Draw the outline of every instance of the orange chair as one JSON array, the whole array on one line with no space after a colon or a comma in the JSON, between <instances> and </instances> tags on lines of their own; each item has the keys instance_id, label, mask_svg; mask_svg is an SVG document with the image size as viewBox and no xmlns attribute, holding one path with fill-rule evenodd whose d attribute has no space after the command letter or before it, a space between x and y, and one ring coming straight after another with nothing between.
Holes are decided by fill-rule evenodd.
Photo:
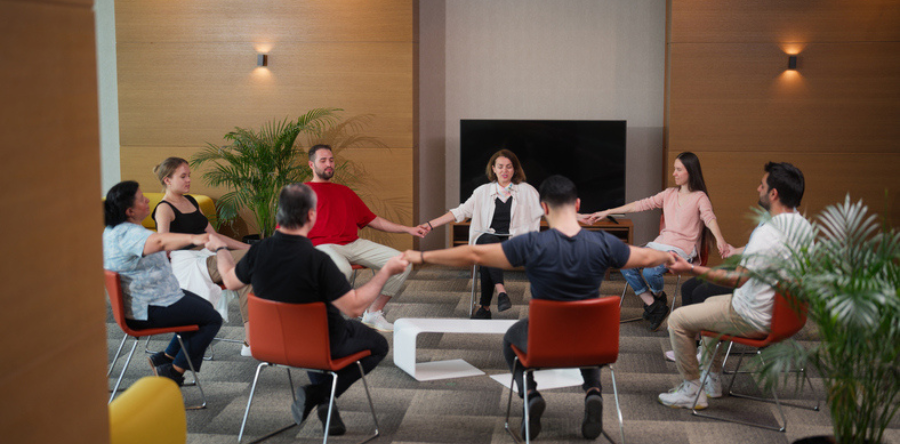
<instances>
[{"instance_id":1,"label":"orange chair","mask_svg":"<svg viewBox=\"0 0 900 444\"><path fill-rule=\"evenodd\" d=\"M330 374L333 382L329 402L328 418L325 425L323 444L327 442L337 380L336 372L355 362L359 368L368 399L375 428L374 434L362 442L367 442L379 436L378 424L371 397L360 360L372 354L368 349L333 361L331 357L326 308L323 302L300 304L279 302L262 299L251 293L248 297L249 325L249 338L252 345L251 351L254 358L262 362L258 366L239 433L239 443L242 438L260 373L263 368L269 366L286 366L293 397L295 392L290 373L290 367ZM295 424L271 433L256 441L261 441L295 426Z\"/></svg>"},{"instance_id":2,"label":"orange chair","mask_svg":"<svg viewBox=\"0 0 900 444\"><path fill-rule=\"evenodd\" d=\"M779 293L775 294L770 334L766 337L761 339L752 339L724 334L719 332L703 330L700 335L718 339L714 352L709 362L715 359L723 341L731 341L726 352L726 362L734 343L757 348L756 355L760 355L763 348L790 338L803 328L806 322L807 304L796 304ZM778 427L715 416L699 412L695 409L691 412L696 416L736 423L783 432L786 430L786 419L782 409L782 404L778 399L776 391L772 390L773 400L733 392L732 388L736 377L740 370L744 354L740 354L738 364L735 370L729 373L733 375L728 387L728 394L732 396L766 402L774 402L777 406L782 419L782 425ZM819 404L818 399L816 405L811 407L787 404L796 407L819 411ZM805 379L801 384L808 382L812 389L812 383L804 369L799 369ZM701 380L701 388L705 383L708 373Z\"/></svg>"},{"instance_id":3,"label":"orange chair","mask_svg":"<svg viewBox=\"0 0 900 444\"><path fill-rule=\"evenodd\" d=\"M708 262L709 254L709 243L705 234L706 233L701 232L701 241L699 257L691 258L688 262L693 263L694 261L699 259L697 265L706 266ZM673 293L670 309L670 314L674 309L680 286L681 274L676 275L675 289ZM664 215L661 214L660 219L660 234L665 227L665 220ZM635 318L621 321L623 323L633 322L643 319L641 318ZM620 298L624 299L628 286L627 281Z\"/></svg>"},{"instance_id":4,"label":"orange chair","mask_svg":"<svg viewBox=\"0 0 900 444\"><path fill-rule=\"evenodd\" d=\"M528 352L524 353L513 345L512 348L516 355L514 367L520 363L525 367L520 384L526 388L527 373L540 369L561 368L591 368L609 365L616 404L622 443L625 444L623 422L612 364L617 361L619 350L619 297L614 296L578 301L555 301L532 299L529 307ZM505 428L517 443L522 441L509 426L513 382L511 380ZM526 389L523 407L526 427L525 442L530 442L528 395ZM603 435L611 440L604 430Z\"/></svg>"},{"instance_id":5,"label":"orange chair","mask_svg":"<svg viewBox=\"0 0 900 444\"><path fill-rule=\"evenodd\" d=\"M193 325L135 330L130 328L127 324L125 318L124 298L119 274L108 270L104 270L106 288L109 296L112 312L117 323L125 334L108 371L107 377L111 374L126 341L130 337L136 339L123 368L112 391L111 397L108 402L112 402L116 395L123 377L129 365L139 341L140 337L162 334L175 334L182 349L187 356L188 350L184 344L180 333L200 330L198 325ZM196 385L200 391L202 404L185 408L189 410L206 408L207 402L198 377L190 359L187 359L188 363L195 382L184 384L188 386Z\"/></svg>"},{"instance_id":6,"label":"orange chair","mask_svg":"<svg viewBox=\"0 0 900 444\"><path fill-rule=\"evenodd\" d=\"M369 269L369 267L357 264L351 264L352 273L351 278L349 282L352 287L356 286L355 285L355 281L357 276L357 271L362 270ZM375 275L375 271L374 269L370 269L371 273L372 271L373 276Z\"/></svg>"}]
</instances>

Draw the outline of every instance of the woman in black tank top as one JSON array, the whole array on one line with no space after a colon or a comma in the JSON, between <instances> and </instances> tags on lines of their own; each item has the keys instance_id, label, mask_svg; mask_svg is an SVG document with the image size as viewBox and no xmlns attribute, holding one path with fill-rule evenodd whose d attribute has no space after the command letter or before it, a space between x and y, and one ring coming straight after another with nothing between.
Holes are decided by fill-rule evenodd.
<instances>
[{"instance_id":1,"label":"woman in black tank top","mask_svg":"<svg viewBox=\"0 0 900 444\"><path fill-rule=\"evenodd\" d=\"M171 156L155 167L154 171L161 183L165 188L165 196L153 211L152 216L156 223L158 232L163 233L208 234L219 236L224 242L231 252L235 262L239 261L249 249L249 245L224 236L218 235L205 215L201 212L197 202L192 196L186 195L190 190L191 181L189 163L184 159ZM247 314L247 300L246 295L253 289L249 285L238 291L241 309L241 314L245 328L245 339L241 354L247 356L251 356L246 336L248 315ZM212 255L206 258L206 266L211 281L217 284L222 284L222 279L218 272L216 256Z\"/></svg>"}]
</instances>

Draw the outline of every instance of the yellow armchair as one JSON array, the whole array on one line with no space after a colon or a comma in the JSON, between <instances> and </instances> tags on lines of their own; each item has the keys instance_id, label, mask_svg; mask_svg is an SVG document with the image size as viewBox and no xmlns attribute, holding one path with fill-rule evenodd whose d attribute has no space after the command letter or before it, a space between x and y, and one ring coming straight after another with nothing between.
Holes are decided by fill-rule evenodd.
<instances>
[{"instance_id":1,"label":"yellow armchair","mask_svg":"<svg viewBox=\"0 0 900 444\"><path fill-rule=\"evenodd\" d=\"M149 205L151 212L151 216L149 216L142 221L142 225L146 228L155 231L157 227L155 221L152 217L152 212L162 200L164 196L164 193L143 193L149 200ZM197 201L201 211L207 218L212 220L216 214L216 208L213 199L205 195L189 194L191 196Z\"/></svg>"},{"instance_id":2,"label":"yellow armchair","mask_svg":"<svg viewBox=\"0 0 900 444\"><path fill-rule=\"evenodd\" d=\"M185 408L181 392L176 384L171 380L163 377L144 377L134 383L124 392L109 404L110 444L185 444L187 435Z\"/></svg>"}]
</instances>

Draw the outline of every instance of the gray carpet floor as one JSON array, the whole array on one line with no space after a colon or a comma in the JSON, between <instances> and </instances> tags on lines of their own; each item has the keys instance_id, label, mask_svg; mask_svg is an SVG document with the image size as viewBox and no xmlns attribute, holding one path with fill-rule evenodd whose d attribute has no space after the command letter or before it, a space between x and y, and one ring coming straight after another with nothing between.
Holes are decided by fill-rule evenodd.
<instances>
[{"instance_id":1,"label":"gray carpet floor","mask_svg":"<svg viewBox=\"0 0 900 444\"><path fill-rule=\"evenodd\" d=\"M503 431L508 391L488 376L508 372L501 353L501 335L452 334L422 333L418 338L418 362L462 358L487 374L465 378L419 382L394 365L392 353L368 376L381 433L374 443L511 443L511 438ZM783 408L788 422L785 433L694 417L686 410L665 408L655 398L680 382L674 363L664 361L663 352L671 348L665 327L656 333L648 331L648 323L641 321L621 325L619 361L614 366L624 422L625 439L630 443L698 444L717 443L788 443L806 436L831 434L831 421L824 401L819 412L788 407ZM204 363L200 375L208 403L206 410L186 411L189 443L236 443L258 361L240 355L240 344L216 341L211 349L212 359ZM401 294L388 305L387 317L391 322L403 317L446 318L467 318L471 287L470 270L431 267L419 268L412 273ZM245 443L292 423L289 405L291 396L285 369L269 367L262 372L244 438ZM580 435L584 396L579 386L541 391L548 405L542 420L543 429L537 443L586 442ZM349 433L328 440L335 443L359 442L373 429L362 383L356 383L337 402ZM728 397L710 401L710 413L772 424L781 421L775 405ZM492 309L495 319L518 319L526 316L531 292L523 272L507 273L506 281L513 308L501 314ZM314 415L301 426L292 428L266 441L273 443L320 443L323 426ZM609 369L602 370L604 408L603 427L616 443L621 442ZM813 388L798 393L790 385L779 392L783 401L812 405L824 395L821 381L815 373L811 373ZM141 342L123 381L124 387L151 373ZM218 337L240 339L244 335L236 300L231 302L231 321L222 327ZM111 362L123 334L108 312L107 327L109 358ZM640 301L629 291L622 310L622 319L640 317ZM617 272L600 288L603 295L621 295L625 283ZM886 443L900 443L900 419L896 418L886 434ZM518 430L523 404L514 396L512 425ZM747 377L739 377L734 389L759 393ZM807 345L816 340L816 332L808 326L796 338ZM187 386L182 390L187 404L199 402L198 389ZM164 349L168 339L158 335L148 343L151 350ZM293 370L294 384L309 383L305 372ZM666 289L671 296L676 278L668 276ZM359 277L357 286L371 277L364 271ZM125 360L120 358L113 373L117 376ZM729 359L730 368L737 359Z\"/></svg>"}]
</instances>

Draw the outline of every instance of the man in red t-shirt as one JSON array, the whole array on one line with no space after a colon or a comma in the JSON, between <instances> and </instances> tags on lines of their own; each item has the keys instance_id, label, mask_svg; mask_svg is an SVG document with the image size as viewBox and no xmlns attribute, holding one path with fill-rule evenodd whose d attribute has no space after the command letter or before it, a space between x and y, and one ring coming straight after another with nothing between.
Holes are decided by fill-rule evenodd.
<instances>
[{"instance_id":1,"label":"man in red t-shirt","mask_svg":"<svg viewBox=\"0 0 900 444\"><path fill-rule=\"evenodd\" d=\"M366 226L389 233L405 233L422 238L427 232L419 227L404 226L391 222L372 213L359 196L348 187L331 182L335 169L335 160L330 145L315 145L309 151L309 164L313 173L313 180L307 183L317 194L317 223L309 233L308 237L316 248L328 254L340 270L349 280L352 272L351 263L375 269L381 269L390 258L400 255L400 251L358 237L358 230ZM373 328L383 331L393 331L393 325L384 318L383 309L390 298L396 295L412 268L408 267L405 272L391 277L383 288L382 293L363 314L363 323Z\"/></svg>"}]
</instances>

